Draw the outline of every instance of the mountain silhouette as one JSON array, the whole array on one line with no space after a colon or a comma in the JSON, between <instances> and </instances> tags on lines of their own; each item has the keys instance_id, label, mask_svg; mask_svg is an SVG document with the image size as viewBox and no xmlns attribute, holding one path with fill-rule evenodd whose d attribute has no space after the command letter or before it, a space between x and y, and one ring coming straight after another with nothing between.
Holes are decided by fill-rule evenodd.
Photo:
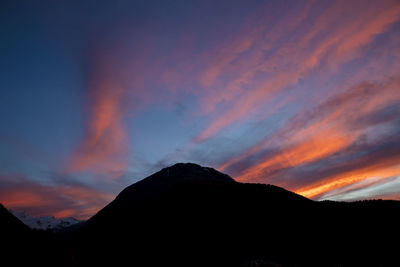
<instances>
[{"instance_id":1,"label":"mountain silhouette","mask_svg":"<svg viewBox=\"0 0 400 267\"><path fill-rule=\"evenodd\" d=\"M93 262L115 264L131 263L138 266L172 264L176 266L235 266L270 265L276 263L284 265L311 265L322 266L338 264L353 264L390 263L395 260L393 246L384 243L388 236L399 236L395 221L396 213L400 211L400 203L389 201L372 201L349 203L327 202L316 202L274 185L240 183L235 181L227 175L212 169L189 163L179 163L156 173L126 188L108 205L94 216L76 233L79 240L83 240L77 248L77 257L82 266Z\"/></svg>"},{"instance_id":2,"label":"mountain silhouette","mask_svg":"<svg viewBox=\"0 0 400 267\"><path fill-rule=\"evenodd\" d=\"M130 205L139 200L153 197L179 186L190 185L199 185L223 183L232 183L236 182L232 178L225 174L223 174L211 168L203 167L199 165L191 163L179 163L164 169L124 189L110 205Z\"/></svg>"},{"instance_id":3,"label":"mountain silhouette","mask_svg":"<svg viewBox=\"0 0 400 267\"><path fill-rule=\"evenodd\" d=\"M29 231L29 227L24 224L1 204L0 205L0 233L3 239L4 238L9 236L20 235L26 233Z\"/></svg>"},{"instance_id":4,"label":"mountain silhouette","mask_svg":"<svg viewBox=\"0 0 400 267\"><path fill-rule=\"evenodd\" d=\"M68 252L68 246L62 242L59 238L49 231L31 229L15 216L0 203L0 266L38 266L42 267L51 266L70 266L71 261Z\"/></svg>"},{"instance_id":5,"label":"mountain silhouette","mask_svg":"<svg viewBox=\"0 0 400 267\"><path fill-rule=\"evenodd\" d=\"M156 210L161 213L170 212L178 216L199 216L196 214L205 213L203 218L207 217L207 213L215 212L217 213L224 212L223 209L230 208L228 205L235 205L236 208L241 208L244 203L249 204L248 209L252 209L251 200L255 206L261 200L271 208L296 205L304 205L312 202L308 199L279 187L271 185L255 184L245 184L239 183L227 175L219 172L214 169L205 167L191 163L179 163L164 169L126 188L109 204L88 221L85 228L96 228L96 226L110 219L114 222L129 222L133 219L132 223L138 223L138 221L131 217L132 213L139 212L150 213L157 216L154 212ZM222 211L215 210L218 206Z\"/></svg>"},{"instance_id":6,"label":"mountain silhouette","mask_svg":"<svg viewBox=\"0 0 400 267\"><path fill-rule=\"evenodd\" d=\"M237 182L227 175L213 169L190 163L180 163L164 169L126 188L110 203L77 229L57 234L40 231L34 236L34 240L48 249L50 253L38 253L35 264L44 262L50 266L54 261L59 266L239 266L398 266L397 245L399 235L397 214L400 210L400 202L379 200L353 202L313 201L279 187L271 185L243 183ZM39 258L51 254L51 260Z\"/></svg>"}]
</instances>

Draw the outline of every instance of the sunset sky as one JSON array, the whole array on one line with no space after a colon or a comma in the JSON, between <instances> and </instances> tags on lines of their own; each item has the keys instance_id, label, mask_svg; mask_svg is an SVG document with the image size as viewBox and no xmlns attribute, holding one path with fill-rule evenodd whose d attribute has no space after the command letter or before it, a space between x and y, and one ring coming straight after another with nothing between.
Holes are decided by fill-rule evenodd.
<instances>
[{"instance_id":1,"label":"sunset sky","mask_svg":"<svg viewBox=\"0 0 400 267\"><path fill-rule=\"evenodd\" d=\"M400 199L400 2L379 0L309 1L264 1L260 0L224 1L23 1L5 0L0 5L0 202L10 209L26 211L34 215L73 216L80 219L88 218L113 199L122 189L162 168L178 162L192 162L215 168L242 182L275 184L315 200Z\"/></svg>"}]
</instances>

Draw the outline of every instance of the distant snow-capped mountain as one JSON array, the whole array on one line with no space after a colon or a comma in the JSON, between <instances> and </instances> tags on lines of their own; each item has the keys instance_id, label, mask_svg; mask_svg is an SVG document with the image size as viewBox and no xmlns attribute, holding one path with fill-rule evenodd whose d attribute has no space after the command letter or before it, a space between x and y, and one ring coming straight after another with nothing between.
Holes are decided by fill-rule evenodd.
<instances>
[{"instance_id":1,"label":"distant snow-capped mountain","mask_svg":"<svg viewBox=\"0 0 400 267\"><path fill-rule=\"evenodd\" d=\"M44 230L48 229L55 230L60 230L73 225L79 223L80 221L72 217L64 218L62 219L56 218L53 216L45 216L35 217L28 214L24 212L15 211L11 211L14 216L15 216L25 224L31 228L34 229L39 229Z\"/></svg>"}]
</instances>

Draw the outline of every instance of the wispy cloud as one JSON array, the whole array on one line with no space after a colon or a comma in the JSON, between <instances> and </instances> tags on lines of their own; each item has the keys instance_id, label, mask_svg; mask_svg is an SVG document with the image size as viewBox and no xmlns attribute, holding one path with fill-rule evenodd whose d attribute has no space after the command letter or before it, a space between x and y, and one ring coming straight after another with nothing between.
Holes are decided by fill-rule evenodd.
<instances>
[{"instance_id":1,"label":"wispy cloud","mask_svg":"<svg viewBox=\"0 0 400 267\"><path fill-rule=\"evenodd\" d=\"M21 175L2 175L0 181L0 203L4 204L7 208L24 211L29 211L32 215L37 216L52 215L58 217L65 217L72 216L78 219L86 219L91 216L113 199L113 195L104 192L98 191L82 184L73 183L67 184L45 184L36 182Z\"/></svg>"},{"instance_id":2,"label":"wispy cloud","mask_svg":"<svg viewBox=\"0 0 400 267\"><path fill-rule=\"evenodd\" d=\"M113 70L110 69L109 63L101 57L94 59L89 70L88 81L86 91L86 109L87 113L86 132L82 141L70 157L66 172L72 172L89 171L93 172L108 173L115 177L122 174L127 166L127 155L129 151L129 140L124 122L124 106L123 101L127 93L120 80L115 79Z\"/></svg>"},{"instance_id":3,"label":"wispy cloud","mask_svg":"<svg viewBox=\"0 0 400 267\"><path fill-rule=\"evenodd\" d=\"M200 77L202 84L213 89L211 93L206 95L203 100L206 105L224 103L228 106L223 111L213 115L214 117L209 126L194 139L199 142L214 136L222 129L253 114L257 109L261 109L278 94L283 91L292 90L299 82L312 76L318 68L325 68L325 72L333 74L341 66L360 56L362 49L374 40L379 34L383 34L396 22L400 20L400 6L395 2L377 7L373 6L361 6L354 2L343 3L337 0L326 7L310 2L306 5L298 8L295 16L289 11L271 27L268 23L260 23L256 31L247 29L245 34L239 34L236 41L228 40L229 43L220 45L214 50L210 52L214 60L209 61ZM349 11L356 7L361 10L356 17ZM264 10L263 16L267 18L271 15L268 10ZM322 12L315 18L310 14Z\"/></svg>"},{"instance_id":4,"label":"wispy cloud","mask_svg":"<svg viewBox=\"0 0 400 267\"><path fill-rule=\"evenodd\" d=\"M203 146L206 151L211 139L222 140L226 129L242 127L247 121L259 121L276 116L282 109L292 107L297 113L286 121L282 126L261 138L257 143L234 156L230 156L218 169L230 172L240 181L274 182L310 197L317 198L330 190L359 182L370 175L355 172L333 176L319 177L320 181L304 179L309 183L288 180L286 176L293 177L299 167L317 165L345 151L366 136L372 140L376 134L371 129L393 125L398 114L397 110L399 81L395 68L396 63L379 59L376 50L382 38L386 38L386 51L399 40L392 28L400 21L400 4L395 1L385 1L379 5L354 1L336 1L326 2L310 1L305 4L296 1L289 10L275 2L273 9L268 5L262 7L233 32L209 42L215 45L196 46L194 32L188 30L180 37L168 56L146 35L143 40L147 44L138 50L148 51L139 57L142 62L119 59L105 69L94 68L98 72L92 77L89 91L89 117L87 135L72 157L68 169L72 171L81 171L89 168L103 172L106 167L117 173L126 169L129 143L128 134L124 125L124 112L123 101L129 98L147 99L148 103L156 103L163 98L183 102L180 96L191 93L197 97L198 110L188 109L194 117L199 116L209 123L192 139L193 143L184 145L185 151L176 154L191 158L191 148L203 162L199 147ZM377 171L392 168L389 164L375 166ZM354 63L357 67L352 76L346 74ZM378 71L382 67L389 69L385 73ZM123 45L123 50L129 52L128 45ZM370 76L368 70L377 70ZM353 9L359 10L355 17ZM371 154L370 144L366 149ZM396 173L388 172L385 177Z\"/></svg>"},{"instance_id":5,"label":"wispy cloud","mask_svg":"<svg viewBox=\"0 0 400 267\"><path fill-rule=\"evenodd\" d=\"M237 179L244 181L251 181L279 183L308 197L317 198L332 190L359 182L370 177L378 176L384 178L399 174L397 153L393 149L399 145L397 138L397 130L392 128L399 123L400 108L400 97L398 93L400 86L400 78L394 77L382 84L364 83L348 89L328 99L310 111L306 110L297 114L275 133L266 137L263 141L222 165L220 170L235 170ZM306 165L310 171L302 173ZM354 154L354 149L349 148L357 148L358 154ZM350 155L356 156L349 160ZM362 147L358 142L363 142Z\"/></svg>"},{"instance_id":6,"label":"wispy cloud","mask_svg":"<svg viewBox=\"0 0 400 267\"><path fill-rule=\"evenodd\" d=\"M75 5L59 9L67 18L54 18L62 13L43 12L59 23L49 33L61 27L60 36L69 53L61 58L78 59L83 79L76 82L77 88L82 85L84 98L82 110L83 124L73 129L74 138L60 133L58 140L68 140L68 146L75 142L74 148L48 148L44 154L35 148L37 140L46 141L35 132L36 124L32 121L32 132L20 134L32 141L17 140L21 131L14 121L14 108L4 133L0 133L6 162L0 165L0 183L0 200L13 207L28 208L39 214L74 215L84 218L103 205L110 196L93 188L106 188L108 192L115 191L160 167L179 161L192 161L217 167L240 181L276 184L315 199L345 199L347 194L358 196L379 188L399 175L400 59L400 4L397 0L369 1L266 1L229 2L229 13L224 2L206 1L199 3L185 2L176 9L164 3L154 6L127 2L114 6L100 5L97 11L86 5L75 18ZM66 177L50 178L54 183L43 182L38 166L82 181L72 185ZM38 82L35 88L46 88ZM88 9L91 16L84 16Z\"/></svg>"}]
</instances>

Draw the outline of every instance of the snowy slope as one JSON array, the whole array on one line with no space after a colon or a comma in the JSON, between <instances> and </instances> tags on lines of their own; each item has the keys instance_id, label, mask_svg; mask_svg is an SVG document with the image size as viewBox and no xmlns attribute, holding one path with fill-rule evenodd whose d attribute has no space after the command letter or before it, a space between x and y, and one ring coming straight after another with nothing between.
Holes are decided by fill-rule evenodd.
<instances>
[{"instance_id":1,"label":"snowy slope","mask_svg":"<svg viewBox=\"0 0 400 267\"><path fill-rule=\"evenodd\" d=\"M80 221L76 219L71 217L60 219L56 218L52 216L45 216L35 217L28 214L24 212L12 211L11 211L14 215L15 216L25 224L34 229L40 229L44 230L49 229L56 230L60 230L80 222Z\"/></svg>"}]
</instances>

